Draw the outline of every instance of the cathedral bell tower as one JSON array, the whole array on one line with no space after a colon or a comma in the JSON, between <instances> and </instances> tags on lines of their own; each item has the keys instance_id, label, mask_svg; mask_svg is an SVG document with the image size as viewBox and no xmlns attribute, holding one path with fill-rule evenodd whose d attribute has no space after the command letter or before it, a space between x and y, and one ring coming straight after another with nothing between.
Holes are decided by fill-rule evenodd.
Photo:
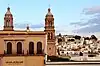
<instances>
[{"instance_id":1,"label":"cathedral bell tower","mask_svg":"<svg viewBox=\"0 0 100 66\"><path fill-rule=\"evenodd\" d=\"M12 31L13 29L13 16L10 11L10 8L8 6L7 11L4 18L4 29L2 30L7 31Z\"/></svg>"},{"instance_id":2,"label":"cathedral bell tower","mask_svg":"<svg viewBox=\"0 0 100 66\"><path fill-rule=\"evenodd\" d=\"M55 40L55 33L54 22L54 18L51 12L51 10L52 9L48 8L48 12L45 17L45 30L44 30L47 34L47 55L51 56L55 56L56 54L56 50L55 43L56 45Z\"/></svg>"}]
</instances>

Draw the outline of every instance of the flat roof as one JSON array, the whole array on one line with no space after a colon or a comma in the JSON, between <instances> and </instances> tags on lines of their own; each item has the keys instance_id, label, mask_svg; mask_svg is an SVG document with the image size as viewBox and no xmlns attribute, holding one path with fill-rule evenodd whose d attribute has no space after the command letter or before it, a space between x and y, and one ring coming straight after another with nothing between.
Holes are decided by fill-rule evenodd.
<instances>
[{"instance_id":1,"label":"flat roof","mask_svg":"<svg viewBox=\"0 0 100 66\"><path fill-rule=\"evenodd\" d=\"M0 30L0 35L45 35L47 33L43 31L34 31L22 30L18 30L10 31L6 31Z\"/></svg>"}]
</instances>

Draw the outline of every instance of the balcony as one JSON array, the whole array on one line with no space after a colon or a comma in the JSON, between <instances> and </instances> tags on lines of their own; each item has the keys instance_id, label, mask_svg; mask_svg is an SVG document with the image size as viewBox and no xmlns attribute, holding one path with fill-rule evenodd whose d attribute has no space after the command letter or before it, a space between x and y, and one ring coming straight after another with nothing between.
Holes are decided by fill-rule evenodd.
<instances>
[{"instance_id":1,"label":"balcony","mask_svg":"<svg viewBox=\"0 0 100 66\"><path fill-rule=\"evenodd\" d=\"M27 49L27 54L24 54L24 49L23 52L18 54L17 51L14 55L14 53L8 54L4 49L4 54L0 54L0 56L45 56L45 53L43 51L41 52L36 53L32 52L34 53L29 53Z\"/></svg>"}]
</instances>

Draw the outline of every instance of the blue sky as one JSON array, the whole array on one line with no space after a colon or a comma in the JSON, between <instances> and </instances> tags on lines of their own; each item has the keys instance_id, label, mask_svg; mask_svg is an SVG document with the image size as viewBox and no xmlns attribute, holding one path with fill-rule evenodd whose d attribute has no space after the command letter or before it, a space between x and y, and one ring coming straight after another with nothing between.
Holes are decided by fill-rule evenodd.
<instances>
[{"instance_id":1,"label":"blue sky","mask_svg":"<svg viewBox=\"0 0 100 66\"><path fill-rule=\"evenodd\" d=\"M26 24L29 24L30 28L34 30L43 30L44 28L45 21L44 23L45 16L47 12L48 7L49 9L49 3L50 5L50 6L52 13L54 16L55 20L56 34L60 33L65 34L83 33L87 33L91 32L91 33L95 32L99 32L100 31L99 27L100 27L99 23L100 25L99 19L100 21L99 13L100 15L100 0L0 0L0 26L1 30L3 28L4 20L4 15L6 12L8 5L8 3L10 8L11 8L12 15L13 13L14 23L15 29L26 29Z\"/></svg>"}]
</instances>

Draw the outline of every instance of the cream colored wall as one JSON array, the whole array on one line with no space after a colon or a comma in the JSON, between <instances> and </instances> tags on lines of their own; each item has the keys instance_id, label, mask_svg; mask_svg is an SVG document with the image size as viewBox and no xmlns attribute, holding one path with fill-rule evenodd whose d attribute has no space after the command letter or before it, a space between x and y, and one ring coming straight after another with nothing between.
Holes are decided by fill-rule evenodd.
<instances>
[{"instance_id":1,"label":"cream colored wall","mask_svg":"<svg viewBox=\"0 0 100 66\"><path fill-rule=\"evenodd\" d=\"M31 57L33 56L29 56L25 59L27 60L26 65L27 66L44 66L44 57L42 56L37 56Z\"/></svg>"},{"instance_id":2,"label":"cream colored wall","mask_svg":"<svg viewBox=\"0 0 100 66\"><path fill-rule=\"evenodd\" d=\"M9 57L11 56L7 57L3 57L2 60L2 66L44 66L44 57L42 56L15 56ZM24 61L21 63L13 63L15 61ZM5 63L8 61L8 62L12 61L12 63Z\"/></svg>"},{"instance_id":3,"label":"cream colored wall","mask_svg":"<svg viewBox=\"0 0 100 66\"><path fill-rule=\"evenodd\" d=\"M5 45L4 47L5 43L4 41L1 37L0 40L0 54L4 54L4 53Z\"/></svg>"},{"instance_id":4,"label":"cream colored wall","mask_svg":"<svg viewBox=\"0 0 100 66\"><path fill-rule=\"evenodd\" d=\"M35 53L37 52L37 42L41 41L42 42L42 49L45 49L46 43L47 42L46 40L48 39L46 39L46 35L10 35L9 37L8 35L2 35L2 36L0 36L0 42L1 44L0 44L0 54L3 54L4 53L4 50L7 50L7 45L6 44L7 44L7 42L11 42L12 43L12 52L13 52L13 54L16 54L17 51L17 42L22 42L22 50L24 50L24 54L27 54L27 51L29 49L29 43L31 41L34 42L34 51ZM18 38L20 39L21 37L24 41L19 41ZM8 41L4 41L4 39L6 39L7 38ZM9 39L13 39L13 41L9 41ZM17 40L16 39L17 38ZM15 40L16 40L16 41ZM18 40L18 41L17 40Z\"/></svg>"},{"instance_id":5,"label":"cream colored wall","mask_svg":"<svg viewBox=\"0 0 100 66\"><path fill-rule=\"evenodd\" d=\"M13 57L14 56L10 57L3 57L2 60L2 66L25 66L25 58L23 56L15 57L17 56ZM18 63L20 64L16 63L7 63L5 62L10 62L11 60L12 62L15 61L23 61L23 63Z\"/></svg>"}]
</instances>

